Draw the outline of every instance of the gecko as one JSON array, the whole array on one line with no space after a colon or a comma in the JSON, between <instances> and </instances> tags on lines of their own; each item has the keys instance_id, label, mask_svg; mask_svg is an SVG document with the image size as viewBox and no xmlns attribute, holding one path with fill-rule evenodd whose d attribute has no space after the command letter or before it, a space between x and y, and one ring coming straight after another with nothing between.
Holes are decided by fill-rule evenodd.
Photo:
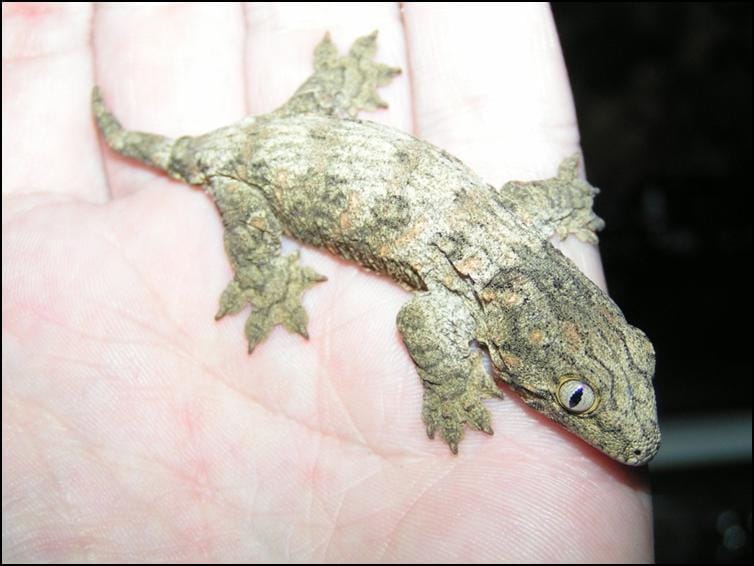
<instances>
[{"instance_id":1,"label":"gecko","mask_svg":"<svg viewBox=\"0 0 754 566\"><path fill-rule=\"evenodd\" d=\"M424 387L422 415L430 439L438 433L455 455L467 427L493 435L487 398L503 398L497 380L507 383L528 405L619 462L640 466L656 455L660 440L653 384L655 349L644 333L627 322L618 306L548 240L553 235L563 239L571 234L593 245L604 222L591 210L596 189L579 177L580 156L565 157L554 178L528 182L512 181L495 188L446 151L396 129L357 118L358 113L388 107L378 94L401 70L376 61L376 32L356 40L346 55L340 55L328 33L315 48L313 73L279 109L202 135L172 138L124 129L106 105L97 86L92 93L92 114L107 145L114 151L162 171L182 182L203 187L218 207L224 228L224 245L235 275L221 294L216 320L252 306L245 328L249 354L278 324L307 338L307 315L301 303L302 292L326 278L300 263L298 254L281 255L281 236L286 235L387 276L415 294L397 313L397 327ZM486 355L494 368L485 368Z\"/></svg>"}]
</instances>

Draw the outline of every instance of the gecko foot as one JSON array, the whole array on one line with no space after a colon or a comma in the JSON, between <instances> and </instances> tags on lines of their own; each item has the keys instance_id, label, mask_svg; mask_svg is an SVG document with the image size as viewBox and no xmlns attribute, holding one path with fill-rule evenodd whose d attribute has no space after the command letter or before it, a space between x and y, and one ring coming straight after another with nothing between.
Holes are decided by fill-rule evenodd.
<instances>
[{"instance_id":1,"label":"gecko foot","mask_svg":"<svg viewBox=\"0 0 754 566\"><path fill-rule=\"evenodd\" d=\"M354 105L347 110L352 117L362 110L375 110L379 108L387 108L387 103L378 95L378 87L387 85L393 78L401 73L401 69L373 61L374 56L377 50L377 31L355 40L350 49L345 61L350 62L355 71L357 67L361 78L360 83L352 83L352 87L360 87L358 96L353 96ZM345 62L340 64L349 65Z\"/></svg>"},{"instance_id":2,"label":"gecko foot","mask_svg":"<svg viewBox=\"0 0 754 566\"><path fill-rule=\"evenodd\" d=\"M252 304L253 310L246 323L245 333L249 343L249 354L263 340L276 325L281 324L287 329L308 339L307 324L308 318L301 302L301 295L307 289L326 278L310 268L298 263L298 252L285 257L278 257L266 265L250 265L238 269L234 278L222 293L220 300L220 307L215 317L218 320L226 315L240 311L246 304Z\"/></svg>"},{"instance_id":3,"label":"gecko foot","mask_svg":"<svg viewBox=\"0 0 754 566\"><path fill-rule=\"evenodd\" d=\"M377 49L377 31L355 40L346 56L339 56L337 48L327 33L314 50L314 73L305 81L288 102L275 112L281 115L288 115L309 112L331 115L354 117L361 111L371 111L381 108L387 108L387 103L378 95L378 88L386 85L402 70L373 60Z\"/></svg>"},{"instance_id":4,"label":"gecko foot","mask_svg":"<svg viewBox=\"0 0 754 566\"><path fill-rule=\"evenodd\" d=\"M456 379L433 383L432 377L423 370L419 371L425 385L423 416L429 438L434 438L435 431L439 431L441 436L447 443L454 454L458 453L458 445L464 435L464 423L487 434L493 434L489 410L481 403L484 399L493 397L502 398L502 393L484 368L479 355L473 355L470 359L468 374L460 375Z\"/></svg>"}]
</instances>

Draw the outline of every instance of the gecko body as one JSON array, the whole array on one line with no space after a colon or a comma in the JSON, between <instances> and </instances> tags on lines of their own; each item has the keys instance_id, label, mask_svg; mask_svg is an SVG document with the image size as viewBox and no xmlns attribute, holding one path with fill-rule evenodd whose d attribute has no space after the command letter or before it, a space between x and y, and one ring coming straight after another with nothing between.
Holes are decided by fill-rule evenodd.
<instances>
[{"instance_id":1,"label":"gecko body","mask_svg":"<svg viewBox=\"0 0 754 566\"><path fill-rule=\"evenodd\" d=\"M246 329L250 352L278 323L307 337L307 316L300 302L301 292L325 278L298 263L298 255L281 256L280 237L285 234L386 275L416 294L398 314L397 325L424 386L423 418L430 438L439 433L455 454L467 426L492 434L490 415L482 400L502 394L483 363L483 352L488 353L499 378L510 384L526 403L617 460L634 466L647 462L659 448L659 436L653 387L654 351L644 333L627 323L617 305L547 241L550 236L573 234L592 244L603 223L591 210L595 189L578 177L579 158L565 158L555 178L531 182L511 182L496 189L447 152L397 130L354 118L359 111L386 106L376 94L399 70L371 61L376 48L374 33L356 41L347 56L340 57L328 36L315 49L315 72L280 109L201 136L173 139L123 129L94 90L93 113L109 147L189 183L203 186L216 202L225 226L225 246L236 274L221 296L217 319L253 305Z\"/></svg>"}]
</instances>

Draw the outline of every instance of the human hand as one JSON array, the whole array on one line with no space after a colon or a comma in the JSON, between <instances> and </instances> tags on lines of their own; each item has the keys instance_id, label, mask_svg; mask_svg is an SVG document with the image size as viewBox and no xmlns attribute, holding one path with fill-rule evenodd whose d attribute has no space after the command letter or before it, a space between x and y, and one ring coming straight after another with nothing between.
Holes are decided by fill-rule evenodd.
<instances>
[{"instance_id":1,"label":"human hand","mask_svg":"<svg viewBox=\"0 0 754 566\"><path fill-rule=\"evenodd\" d=\"M395 327L395 315L408 296L394 284L323 252L304 247L301 261L329 278L303 295L310 321L308 341L279 328L248 357L243 333L244 315L213 322L218 296L232 275L223 250L220 218L206 195L102 150L89 113L90 86L100 83L124 126L169 135L200 133L279 106L311 70L311 49L328 29L341 49L373 29L380 29L380 61L403 67L405 73L382 92L391 109L368 117L404 129L453 153L491 182L552 176L560 159L578 149L578 135L567 79L549 10L542 6L406 5L402 17L395 5L323 6L216 6L103 7L4 5L3 136L3 471L4 559L38 561L452 561L625 562L651 559L651 506L641 474L612 461L523 405L512 392L503 402L490 402L495 436L469 431L456 457L441 440L429 441L420 418L422 387ZM603 281L595 249L568 240L565 249L594 280Z\"/></svg>"}]
</instances>

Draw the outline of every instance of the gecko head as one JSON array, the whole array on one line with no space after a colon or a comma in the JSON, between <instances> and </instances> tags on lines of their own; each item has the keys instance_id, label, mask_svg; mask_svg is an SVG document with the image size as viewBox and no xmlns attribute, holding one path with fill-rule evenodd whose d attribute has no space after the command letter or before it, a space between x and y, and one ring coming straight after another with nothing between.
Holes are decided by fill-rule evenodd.
<instances>
[{"instance_id":1,"label":"gecko head","mask_svg":"<svg viewBox=\"0 0 754 566\"><path fill-rule=\"evenodd\" d=\"M651 343L643 332L627 323L618 307L598 288L582 275L564 280L561 274L551 272L507 278L506 289L497 309L497 325L488 319L487 324L497 329L500 340L488 341L491 357L501 372L501 377L513 387L527 404L618 461L631 465L643 465L657 453L660 439L652 380L655 366L655 354Z\"/></svg>"}]
</instances>

